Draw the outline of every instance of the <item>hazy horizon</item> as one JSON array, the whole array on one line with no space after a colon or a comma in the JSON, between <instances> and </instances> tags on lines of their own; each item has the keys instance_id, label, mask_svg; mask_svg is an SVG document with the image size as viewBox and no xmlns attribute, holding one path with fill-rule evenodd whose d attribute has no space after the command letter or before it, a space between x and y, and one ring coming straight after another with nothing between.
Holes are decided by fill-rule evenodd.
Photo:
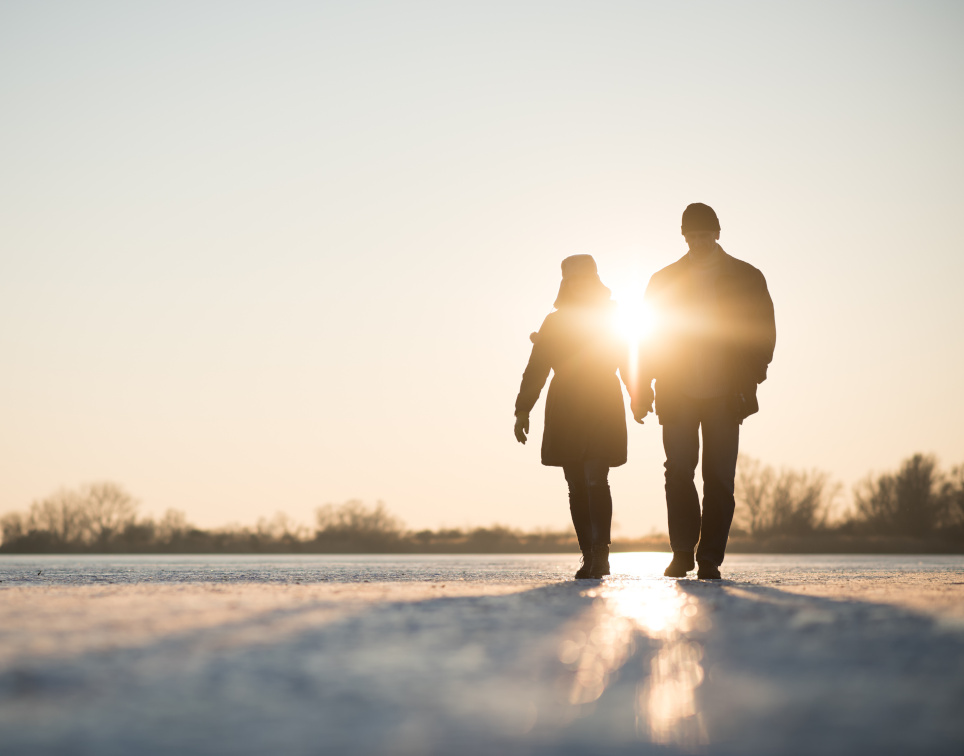
<instances>
[{"instance_id":1,"label":"hazy horizon","mask_svg":"<svg viewBox=\"0 0 964 756\"><path fill-rule=\"evenodd\" d=\"M174 507L200 527L252 522L280 510L307 524L325 502L381 501L412 529L503 524L523 529L570 527L562 472L539 464L544 397L533 412L532 441L523 448L512 437L513 403L535 330L552 307L563 257L590 252L618 301L638 300L651 274L684 254L679 215L690 201L711 204L721 219L723 249L763 270L775 305L778 342L758 414L742 426L741 451L777 468L822 469L849 488L869 473L890 470L914 452L935 453L945 468L964 462L964 355L957 335L964 318L964 254L952 224L962 205L964 6L953 2L737 3L311 3L56 3L6 3L0 10L0 93L6 106L0 129L0 347L3 351L0 515L60 490L104 479L122 484L154 516ZM611 473L616 538L666 531L660 432L653 418L630 427L629 463Z\"/></svg>"}]
</instances>

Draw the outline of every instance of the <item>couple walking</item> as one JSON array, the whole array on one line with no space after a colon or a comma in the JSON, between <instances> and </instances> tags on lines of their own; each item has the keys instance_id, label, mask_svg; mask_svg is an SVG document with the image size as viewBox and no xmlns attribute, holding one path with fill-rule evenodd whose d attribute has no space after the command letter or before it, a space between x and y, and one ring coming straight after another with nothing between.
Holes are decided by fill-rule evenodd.
<instances>
[{"instance_id":1,"label":"couple walking","mask_svg":"<svg viewBox=\"0 0 964 756\"><path fill-rule=\"evenodd\" d=\"M683 577L697 566L700 579L718 579L734 511L734 483L741 421L758 410L756 387L765 379L775 343L774 309L761 271L726 254L719 245L720 225L714 209L698 202L684 209L681 229L689 250L681 259L652 275L644 298L656 316L653 332L640 347L635 375L630 377L629 348L613 327L615 307L590 255L575 255L562 261L562 281L554 307L538 332L531 335L533 346L516 402L514 432L519 443L526 443L531 412L551 371L554 375L547 394L542 452L543 465L562 467L569 490L570 510L583 560L576 579L608 576L612 502L607 472L627 462L627 433L620 377L627 387L635 420L641 424L654 405L663 433L668 528L673 557L664 574L669 577ZM694 482L700 451L700 429L702 433L703 507Z\"/></svg>"}]
</instances>

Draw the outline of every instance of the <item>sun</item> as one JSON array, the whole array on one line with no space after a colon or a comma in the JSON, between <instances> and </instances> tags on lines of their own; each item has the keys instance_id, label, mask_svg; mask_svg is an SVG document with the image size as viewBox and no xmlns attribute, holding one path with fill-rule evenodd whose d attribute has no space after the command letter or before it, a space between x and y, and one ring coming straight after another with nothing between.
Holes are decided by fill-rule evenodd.
<instances>
[{"instance_id":1,"label":"sun","mask_svg":"<svg viewBox=\"0 0 964 756\"><path fill-rule=\"evenodd\" d=\"M641 348L654 331L656 324L656 316L655 311L650 304L644 301L642 286L625 286L617 288L614 292L616 307L614 312L613 327L616 334L627 350L625 365L629 372L626 377L631 385L638 380L639 358Z\"/></svg>"},{"instance_id":2,"label":"sun","mask_svg":"<svg viewBox=\"0 0 964 756\"><path fill-rule=\"evenodd\" d=\"M655 311L650 304L644 301L641 294L637 296L624 296L616 299L617 305L614 324L617 334L634 350L651 335L655 327L656 321Z\"/></svg>"}]
</instances>

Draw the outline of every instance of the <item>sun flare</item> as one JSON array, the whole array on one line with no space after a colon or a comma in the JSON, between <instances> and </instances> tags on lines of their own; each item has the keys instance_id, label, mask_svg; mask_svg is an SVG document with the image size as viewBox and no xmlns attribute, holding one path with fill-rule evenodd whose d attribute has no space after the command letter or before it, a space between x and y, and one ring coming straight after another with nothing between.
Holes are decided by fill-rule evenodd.
<instances>
[{"instance_id":1,"label":"sun flare","mask_svg":"<svg viewBox=\"0 0 964 756\"><path fill-rule=\"evenodd\" d=\"M619 336L629 344L631 348L637 347L653 332L655 325L655 313L651 305L643 301L641 297L618 299L615 327Z\"/></svg>"}]
</instances>

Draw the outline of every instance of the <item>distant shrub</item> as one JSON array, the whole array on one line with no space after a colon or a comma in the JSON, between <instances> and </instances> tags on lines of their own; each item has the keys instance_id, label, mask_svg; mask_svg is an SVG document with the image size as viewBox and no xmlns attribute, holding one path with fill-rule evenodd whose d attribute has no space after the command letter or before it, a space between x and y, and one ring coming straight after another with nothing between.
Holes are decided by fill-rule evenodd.
<instances>
[{"instance_id":1,"label":"distant shrub","mask_svg":"<svg viewBox=\"0 0 964 756\"><path fill-rule=\"evenodd\" d=\"M489 528L480 527L473 529L467 533L464 548L468 551L489 552L496 552L517 551L523 537L521 533L504 526L495 525Z\"/></svg>"}]
</instances>

